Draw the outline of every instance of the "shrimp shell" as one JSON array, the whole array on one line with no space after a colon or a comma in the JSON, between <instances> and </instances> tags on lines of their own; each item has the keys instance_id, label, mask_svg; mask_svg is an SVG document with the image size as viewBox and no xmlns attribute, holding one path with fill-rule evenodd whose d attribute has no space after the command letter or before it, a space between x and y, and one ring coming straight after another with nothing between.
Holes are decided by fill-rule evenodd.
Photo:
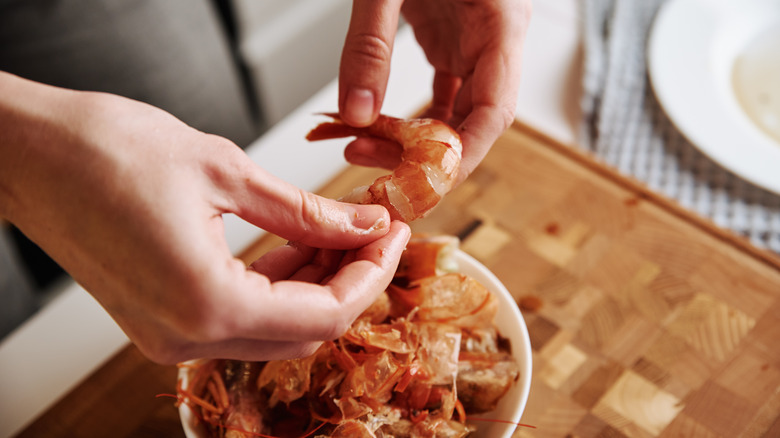
<instances>
[{"instance_id":1,"label":"shrimp shell","mask_svg":"<svg viewBox=\"0 0 780 438\"><path fill-rule=\"evenodd\" d=\"M435 276L456 271L458 267L453 255L455 251L459 246L460 241L456 236L439 235L413 234L409 241L403 254L396 272L394 276L396 280L402 279L407 283L431 276Z\"/></svg>"},{"instance_id":2,"label":"shrimp shell","mask_svg":"<svg viewBox=\"0 0 780 438\"><path fill-rule=\"evenodd\" d=\"M217 360L198 362L190 371L189 388L177 387L182 402L190 405L210 435L216 437L282 436L343 437L440 437L463 438L476 428L464 423L471 414L493 410L520 376L519 366L511 354L511 344L500 335L494 322L498 304L493 294L476 280L460 273L438 274L429 268L396 278L376 308L357 319L345 333L335 341L325 341L313 355L305 358L257 363ZM437 265L442 262L441 250L457 248L457 238L415 235L404 254L410 264Z\"/></svg>"},{"instance_id":3,"label":"shrimp shell","mask_svg":"<svg viewBox=\"0 0 780 438\"><path fill-rule=\"evenodd\" d=\"M374 124L364 128L355 128L344 123L337 114L325 114L334 120L322 123L309 132L306 138L311 141L347 137L376 137L395 141L402 146L401 162L390 174L377 178L371 185L359 187L341 199L342 201L363 204L380 204L387 208L392 218L409 222L424 216L452 189L460 165L462 154L462 145L459 135L446 123L433 119L402 119L380 115Z\"/></svg>"}]
</instances>

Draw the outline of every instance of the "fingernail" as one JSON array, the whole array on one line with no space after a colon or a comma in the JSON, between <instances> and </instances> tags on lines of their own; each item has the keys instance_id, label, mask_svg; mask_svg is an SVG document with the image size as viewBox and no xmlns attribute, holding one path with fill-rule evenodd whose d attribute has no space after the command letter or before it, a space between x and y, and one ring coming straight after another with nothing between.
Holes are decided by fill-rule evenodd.
<instances>
[{"instance_id":1,"label":"fingernail","mask_svg":"<svg viewBox=\"0 0 780 438\"><path fill-rule=\"evenodd\" d=\"M374 94L370 90L364 89L350 89L347 95L345 103L345 113L343 114L349 123L358 126L367 126L372 122L374 109Z\"/></svg>"},{"instance_id":2,"label":"fingernail","mask_svg":"<svg viewBox=\"0 0 780 438\"><path fill-rule=\"evenodd\" d=\"M371 232L387 228L389 224L388 219L387 221L388 213L384 207L377 205L357 205L353 207L347 207L350 215L352 225L359 229Z\"/></svg>"}]
</instances>

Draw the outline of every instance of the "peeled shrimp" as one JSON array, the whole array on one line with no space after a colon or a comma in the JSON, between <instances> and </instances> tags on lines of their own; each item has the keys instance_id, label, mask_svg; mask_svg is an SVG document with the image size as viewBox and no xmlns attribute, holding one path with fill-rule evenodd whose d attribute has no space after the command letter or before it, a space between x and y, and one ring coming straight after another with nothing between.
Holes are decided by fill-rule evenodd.
<instances>
[{"instance_id":1,"label":"peeled shrimp","mask_svg":"<svg viewBox=\"0 0 780 438\"><path fill-rule=\"evenodd\" d=\"M460 165L462 153L462 145L458 134L444 122L432 119L402 119L381 115L374 124L364 128L355 128L345 124L336 114L328 114L334 121L320 124L307 135L307 139L311 141L354 136L361 137L375 137L393 140L402 146L401 162L390 174L378 178L370 185L357 188L340 200L347 202L362 204L379 204L385 206L393 219L399 219L409 222L424 216L432 209L453 186Z\"/></svg>"}]
</instances>

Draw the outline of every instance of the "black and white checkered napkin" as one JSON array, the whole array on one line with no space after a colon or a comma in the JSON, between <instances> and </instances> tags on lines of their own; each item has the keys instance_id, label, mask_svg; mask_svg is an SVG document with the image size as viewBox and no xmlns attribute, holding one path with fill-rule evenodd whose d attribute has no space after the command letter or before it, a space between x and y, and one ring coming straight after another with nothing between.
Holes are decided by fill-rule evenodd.
<instances>
[{"instance_id":1,"label":"black and white checkered napkin","mask_svg":"<svg viewBox=\"0 0 780 438\"><path fill-rule=\"evenodd\" d=\"M780 196L751 184L726 170L700 152L681 135L661 108L652 90L646 68L646 49L652 23L659 8L665 0L586 0L582 2L584 58L582 107L583 117L581 143L606 163L646 184L650 188L711 220L717 225L734 231L749 238L754 245L780 253Z\"/></svg>"}]
</instances>

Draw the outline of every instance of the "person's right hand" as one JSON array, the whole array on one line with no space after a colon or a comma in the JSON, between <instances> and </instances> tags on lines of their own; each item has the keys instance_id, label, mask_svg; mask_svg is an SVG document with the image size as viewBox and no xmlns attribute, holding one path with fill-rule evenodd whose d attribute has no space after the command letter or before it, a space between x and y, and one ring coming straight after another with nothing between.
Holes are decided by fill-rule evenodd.
<instances>
[{"instance_id":1,"label":"person's right hand","mask_svg":"<svg viewBox=\"0 0 780 438\"><path fill-rule=\"evenodd\" d=\"M0 212L49 254L97 299L143 353L151 359L166 364L204 356L261 361L310 355L321 341L339 337L390 282L410 233L406 224L391 222L383 206L346 204L319 197L277 179L253 163L240 148L223 138L196 131L165 112L145 104L112 95L69 91L39 84L0 72ZM224 239L223 213L233 213L262 228L297 243L275 249L248 267L232 256Z\"/></svg>"},{"instance_id":2,"label":"person's right hand","mask_svg":"<svg viewBox=\"0 0 780 438\"><path fill-rule=\"evenodd\" d=\"M458 131L463 143L463 155L458 177L460 183L476 168L498 138L513 123L519 88L523 46L532 11L531 0L400 0L370 1L354 0L351 19L342 54L339 76L339 106L341 119L351 126L367 126L376 120L383 103L391 66L391 57L400 13L406 18L435 73L432 86L432 105L423 116L445 121ZM401 150L387 142L361 137L348 145L344 155L353 164L394 168Z\"/></svg>"}]
</instances>

